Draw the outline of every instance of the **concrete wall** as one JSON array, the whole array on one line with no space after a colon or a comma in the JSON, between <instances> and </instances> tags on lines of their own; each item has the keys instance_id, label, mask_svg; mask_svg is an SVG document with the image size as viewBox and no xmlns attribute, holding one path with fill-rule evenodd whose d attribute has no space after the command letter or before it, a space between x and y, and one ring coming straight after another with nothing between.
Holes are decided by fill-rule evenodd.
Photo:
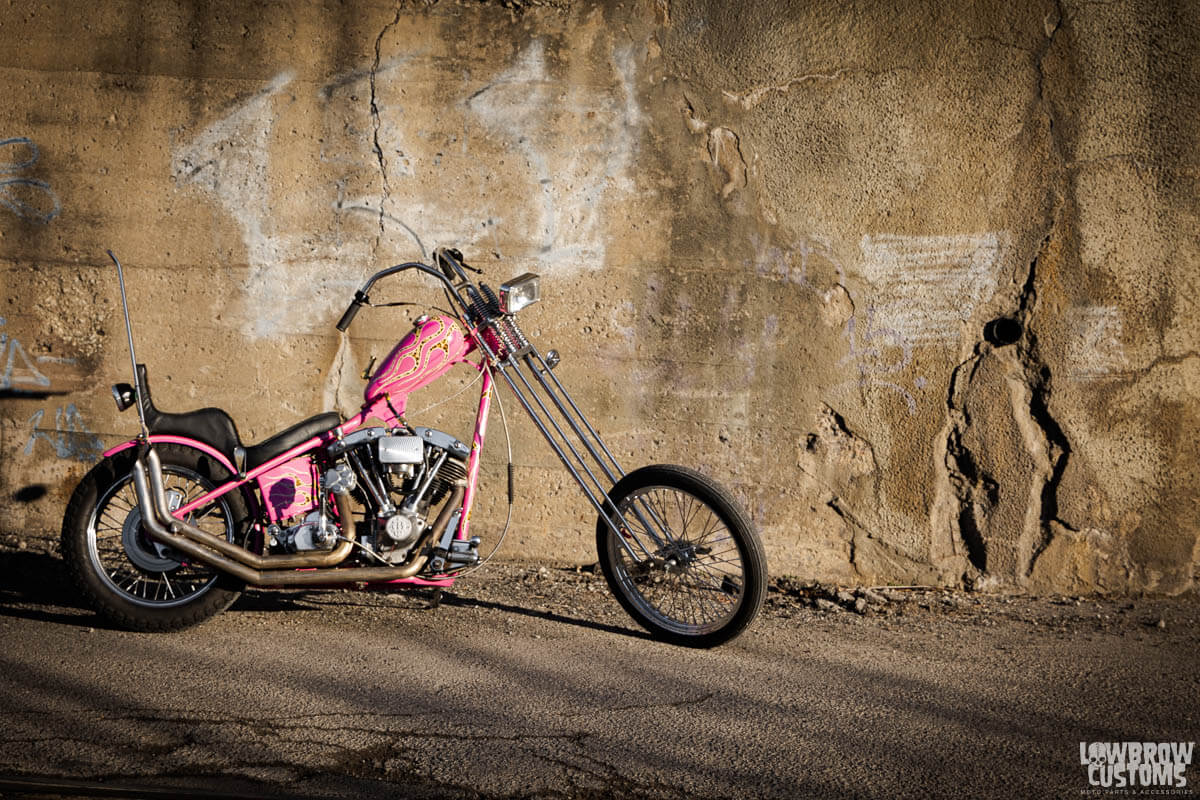
<instances>
[{"instance_id":1,"label":"concrete wall","mask_svg":"<svg viewBox=\"0 0 1200 800\"><path fill-rule=\"evenodd\" d=\"M1052 591L1180 591L1194 585L1199 556L1197 523L1198 141L1200 7L1190 2L900 2L873 4L639 0L635 2L229 3L13 3L0 15L0 280L3 404L0 420L0 523L6 543L50 548L69 490L102 449L134 434L134 418L116 414L106 387L128 374L111 246L126 262L139 348L161 408L227 407L251 442L313 412L356 409L367 358L384 354L416 310L364 311L348 339L332 328L353 290L373 269L453 244L497 280L529 269L543 273L545 302L526 313L536 340L563 353L562 373L627 466L664 460L700 466L736 490L762 530L773 571L848 583L919 582ZM520 497L507 557L591 561L592 513L511 401ZM502 441L495 426L478 528L494 534L502 506ZM411 419L468 436L471 393ZM414 279L380 298L435 303L439 296Z\"/></svg>"}]
</instances>

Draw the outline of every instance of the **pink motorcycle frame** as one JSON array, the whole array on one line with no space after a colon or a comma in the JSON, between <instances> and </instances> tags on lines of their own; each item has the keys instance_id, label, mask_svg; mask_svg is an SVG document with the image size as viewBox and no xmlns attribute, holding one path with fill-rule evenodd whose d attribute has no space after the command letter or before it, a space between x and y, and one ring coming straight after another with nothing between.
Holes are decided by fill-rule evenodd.
<instances>
[{"instance_id":1,"label":"pink motorcycle frame","mask_svg":"<svg viewBox=\"0 0 1200 800\"><path fill-rule=\"evenodd\" d=\"M616 541L633 556L644 559L668 540L650 509L632 508L648 541L632 534L621 513L608 497L608 489L626 474L552 371L559 359L553 350L545 357L525 338L512 314L502 313L491 289L470 281L454 251L438 251L434 256L442 272L415 261L387 268L368 279L336 327L344 332L361 306L370 305L368 292L378 280L406 270L417 270L440 280L458 311L458 321L442 314L423 323L393 351L366 389L366 401L357 415L241 474L225 455L204 442L182 436L150 434L143 424L142 436L106 451L104 457L138 446L172 442L201 450L221 463L236 477L169 513L181 523L189 513L232 491L257 483L259 491L243 491L250 499L263 495L268 520L276 523L279 509L273 508L261 479L290 462L333 444L378 419L388 430L408 425L403 417L408 395L440 378L457 363L470 363L481 372L481 392L467 467L468 475L453 539L469 539L470 513L476 494L480 461L495 383L493 372L500 374L605 523L616 533ZM420 346L422 325L450 323L461 336L466 346L444 347L444 361L418 373L408 383L387 378L388 367L404 355L403 348L413 335ZM409 576L390 579L373 570L368 580L353 577L364 570L322 569L337 584L341 571L349 581L445 586L453 583L454 575ZM155 486L161 501L161 476L156 455L152 460L139 456L133 473L140 497L161 509L148 487ZM126 310L131 359L137 381L136 358ZM476 364L467 356L478 349L481 358ZM123 303L125 284L118 263ZM416 352L419 363L425 352Z\"/></svg>"},{"instance_id":2,"label":"pink motorcycle frame","mask_svg":"<svg viewBox=\"0 0 1200 800\"><path fill-rule=\"evenodd\" d=\"M247 486L284 465L339 440L345 436L366 426L368 420L377 419L388 429L404 425L402 418L408 395L398 397L385 394L365 403L357 414L329 431L314 437L181 506L173 512L177 519L185 519L193 510L207 505L229 492ZM476 493L480 460L487 429L494 383L485 358L474 367L482 371L480 397L468 463L468 475L455 540L469 539L470 512ZM152 444L173 443L197 449L216 459L232 473L237 475L237 469L226 456L206 443L183 436L151 434L148 438ZM454 578L430 579L411 577L387 582L414 585L450 586ZM105 458L138 445L137 439L120 444L103 453ZM443 370L418 382L411 391L424 387L442 377ZM465 356L447 362L447 368L464 362L471 363ZM275 523L276 512L270 503L265 503L268 516ZM254 492L247 492L248 497L255 497ZM476 331L467 334L472 338Z\"/></svg>"}]
</instances>

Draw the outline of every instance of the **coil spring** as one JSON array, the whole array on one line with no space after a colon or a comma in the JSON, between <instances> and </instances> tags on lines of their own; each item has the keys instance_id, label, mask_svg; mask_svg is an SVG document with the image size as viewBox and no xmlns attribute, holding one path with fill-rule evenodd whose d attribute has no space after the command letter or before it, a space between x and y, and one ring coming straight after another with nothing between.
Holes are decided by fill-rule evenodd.
<instances>
[{"instance_id":1,"label":"coil spring","mask_svg":"<svg viewBox=\"0 0 1200 800\"><path fill-rule=\"evenodd\" d=\"M482 323L490 320L495 316L499 315L498 301L485 284L482 288L485 294L484 296L470 288L468 290L469 297L471 302L470 309L477 323Z\"/></svg>"},{"instance_id":2,"label":"coil spring","mask_svg":"<svg viewBox=\"0 0 1200 800\"><path fill-rule=\"evenodd\" d=\"M507 340L511 340L510 350L514 352L523 353L527 351L531 346L529 342L516 322L515 318L508 317L503 320L503 324L499 326L502 330L502 334Z\"/></svg>"},{"instance_id":3,"label":"coil spring","mask_svg":"<svg viewBox=\"0 0 1200 800\"><path fill-rule=\"evenodd\" d=\"M492 322L484 331L485 339L501 358L505 358L508 354L526 352L531 345L513 318L502 314L497 296L488 284L479 284L479 293L471 292L471 309L480 322Z\"/></svg>"},{"instance_id":4,"label":"coil spring","mask_svg":"<svg viewBox=\"0 0 1200 800\"><path fill-rule=\"evenodd\" d=\"M511 316L506 316L501 320L497 320L497 328L502 338L510 351L525 352L531 345L517 324L515 318ZM489 304L499 317L500 311L499 300L489 286L481 283L481 289Z\"/></svg>"}]
</instances>

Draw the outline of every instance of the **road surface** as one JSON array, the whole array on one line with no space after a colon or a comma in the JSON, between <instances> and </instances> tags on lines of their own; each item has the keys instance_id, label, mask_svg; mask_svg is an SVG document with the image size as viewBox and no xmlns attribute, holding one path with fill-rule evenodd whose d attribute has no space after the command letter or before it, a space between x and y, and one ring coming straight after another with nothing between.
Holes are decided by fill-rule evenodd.
<instances>
[{"instance_id":1,"label":"road surface","mask_svg":"<svg viewBox=\"0 0 1200 800\"><path fill-rule=\"evenodd\" d=\"M714 651L694 651L651 642L622 614L597 574L503 564L458 585L433 609L430 594L331 591L247 593L231 610L199 627L177 634L137 634L111 629L80 604L51 554L0 552L0 796L153 797L509 798L1079 797L1090 788L1079 742L1200 740L1200 680L1196 668L1200 607L1194 597L1105 603L1067 598L988 598L931 591L906 591L863 612L815 609L802 587L773 591L764 614L744 636ZM1200 766L1186 767L1187 790L1200 781Z\"/></svg>"}]
</instances>

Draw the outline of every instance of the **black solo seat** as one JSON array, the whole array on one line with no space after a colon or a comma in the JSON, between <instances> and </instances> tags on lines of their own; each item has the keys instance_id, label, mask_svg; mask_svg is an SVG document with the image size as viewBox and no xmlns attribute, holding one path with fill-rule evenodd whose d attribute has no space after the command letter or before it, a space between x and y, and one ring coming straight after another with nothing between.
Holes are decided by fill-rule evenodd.
<instances>
[{"instance_id":1,"label":"black solo seat","mask_svg":"<svg viewBox=\"0 0 1200 800\"><path fill-rule=\"evenodd\" d=\"M150 434L183 436L201 441L211 446L236 465L236 449L242 445L235 423L228 413L221 409L211 407L183 413L169 413L158 410L152 402L145 365L140 363L137 367L141 391L141 402ZM335 412L323 412L300 422L258 444L246 448L244 468L247 472L311 438L341 423L340 415Z\"/></svg>"},{"instance_id":2,"label":"black solo seat","mask_svg":"<svg viewBox=\"0 0 1200 800\"><path fill-rule=\"evenodd\" d=\"M256 445L246 448L245 470L251 470L307 440L332 428L341 422L340 415L334 412L324 412L302 421Z\"/></svg>"}]
</instances>

